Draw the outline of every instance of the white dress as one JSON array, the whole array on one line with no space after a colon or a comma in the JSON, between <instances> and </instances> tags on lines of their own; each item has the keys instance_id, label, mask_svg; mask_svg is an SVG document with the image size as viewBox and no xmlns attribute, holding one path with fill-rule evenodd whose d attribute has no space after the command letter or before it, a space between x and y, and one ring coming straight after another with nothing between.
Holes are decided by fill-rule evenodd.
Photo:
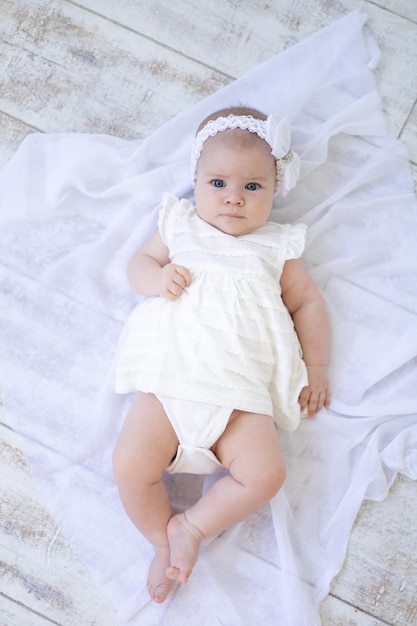
<instances>
[{"instance_id":1,"label":"white dress","mask_svg":"<svg viewBox=\"0 0 417 626\"><path fill-rule=\"evenodd\" d=\"M191 270L192 283L175 302L159 297L151 297L137 306L128 320L119 346L116 369L116 392L125 393L137 390L270 415L278 425L288 430L296 429L300 418L298 399L301 390L307 383L307 375L298 338L291 317L282 300L279 281L285 261L299 257L304 249L306 227L302 224L284 225L269 222L253 233L238 237L227 235L199 218L193 205L187 200L165 193L158 223L162 238L169 250L170 260Z\"/></svg>"}]
</instances>

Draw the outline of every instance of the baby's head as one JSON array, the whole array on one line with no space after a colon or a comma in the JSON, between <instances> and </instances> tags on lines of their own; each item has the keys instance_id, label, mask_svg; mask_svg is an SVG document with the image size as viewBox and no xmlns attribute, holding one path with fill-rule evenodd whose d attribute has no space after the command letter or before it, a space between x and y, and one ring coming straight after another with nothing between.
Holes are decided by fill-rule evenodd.
<instances>
[{"instance_id":1,"label":"baby's head","mask_svg":"<svg viewBox=\"0 0 417 626\"><path fill-rule=\"evenodd\" d=\"M279 126L274 118L268 118L262 113L254 109L241 107L220 110L207 117L198 128L192 152L192 164L197 212L202 219L225 233L236 236L247 234L262 226L270 215L274 196L280 185L285 165L293 155L289 148L282 150L279 157L274 150L276 145L270 141Z\"/></svg>"}]
</instances>

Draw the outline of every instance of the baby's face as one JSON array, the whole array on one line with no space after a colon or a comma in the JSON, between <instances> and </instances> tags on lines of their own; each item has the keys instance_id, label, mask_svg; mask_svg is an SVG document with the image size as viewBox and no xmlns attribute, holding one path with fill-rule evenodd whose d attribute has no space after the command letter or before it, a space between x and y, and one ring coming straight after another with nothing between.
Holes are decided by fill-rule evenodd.
<instances>
[{"instance_id":1,"label":"baby's face","mask_svg":"<svg viewBox=\"0 0 417 626\"><path fill-rule=\"evenodd\" d=\"M276 166L275 159L271 154L269 146L261 139L243 143L238 147L222 138L223 132L205 141L197 166L195 190L196 207L199 217L216 228L229 235L238 236L252 232L264 224L270 214L276 186Z\"/></svg>"}]
</instances>

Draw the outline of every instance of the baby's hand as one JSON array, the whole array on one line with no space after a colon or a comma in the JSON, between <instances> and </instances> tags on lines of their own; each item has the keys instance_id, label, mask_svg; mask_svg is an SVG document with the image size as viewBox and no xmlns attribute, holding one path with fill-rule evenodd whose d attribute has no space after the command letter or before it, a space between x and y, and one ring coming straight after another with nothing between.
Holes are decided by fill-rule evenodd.
<instances>
[{"instance_id":1,"label":"baby's hand","mask_svg":"<svg viewBox=\"0 0 417 626\"><path fill-rule=\"evenodd\" d=\"M175 300L179 298L183 292L183 290L191 284L192 277L190 271L186 268L180 265L169 263L160 269L156 276L156 280L159 281L158 289L159 295L170 300Z\"/></svg>"},{"instance_id":2,"label":"baby's hand","mask_svg":"<svg viewBox=\"0 0 417 626\"><path fill-rule=\"evenodd\" d=\"M308 417L314 416L321 408L329 406L331 397L330 398L330 393L327 372L327 367L323 366L307 366L309 384L302 389L299 400L301 411L303 411L307 408Z\"/></svg>"}]
</instances>

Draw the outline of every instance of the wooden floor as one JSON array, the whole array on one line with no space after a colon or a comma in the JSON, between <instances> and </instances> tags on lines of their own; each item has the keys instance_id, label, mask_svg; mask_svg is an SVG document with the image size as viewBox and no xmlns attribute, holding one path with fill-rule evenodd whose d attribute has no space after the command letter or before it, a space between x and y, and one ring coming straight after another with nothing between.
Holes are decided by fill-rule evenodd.
<instances>
[{"instance_id":1,"label":"wooden floor","mask_svg":"<svg viewBox=\"0 0 417 626\"><path fill-rule=\"evenodd\" d=\"M357 7L369 13L369 24L383 52L377 77L391 129L408 145L415 181L417 177L417 0L176 0L116 0L0 0L0 164L7 161L27 133L59 131L107 133L127 138L142 138L183 109L223 86L256 65ZM17 442L4 414L0 421L0 626L115 626L112 610L67 544L37 498ZM364 503L354 528L345 565L333 584L330 595L322 607L323 626L401 626L417 624L417 485L400 477L383 503Z\"/></svg>"}]
</instances>

